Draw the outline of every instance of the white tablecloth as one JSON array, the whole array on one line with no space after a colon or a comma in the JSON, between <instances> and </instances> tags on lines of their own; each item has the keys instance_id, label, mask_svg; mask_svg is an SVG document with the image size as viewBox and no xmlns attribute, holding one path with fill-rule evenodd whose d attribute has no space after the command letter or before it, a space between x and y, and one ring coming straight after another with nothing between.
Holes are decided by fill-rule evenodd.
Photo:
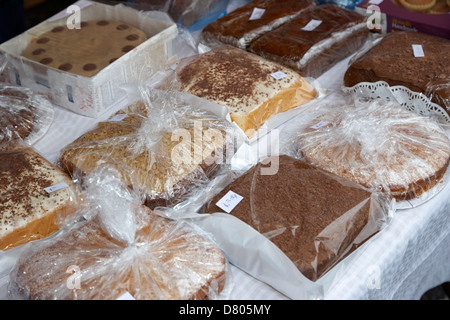
<instances>
[{"instance_id":1,"label":"white tablecloth","mask_svg":"<svg viewBox=\"0 0 450 320\"><path fill-rule=\"evenodd\" d=\"M446 281L450 281L450 184L436 196L417 208L397 211L390 225L372 238L347 259L341 263L337 273L329 277L334 281L324 287L324 299L418 299L427 290ZM44 137L34 145L35 149L54 163L62 148L122 106L118 105L111 108L108 112L98 119L87 118L56 107L55 118L51 127ZM246 299L271 300L288 299L277 291L233 266L230 265L233 283L229 298L239 300ZM318 79L318 83L324 88L338 91L342 84L342 79L348 63L347 58ZM3 290L0 294L0 299L5 297Z\"/></svg>"}]
</instances>

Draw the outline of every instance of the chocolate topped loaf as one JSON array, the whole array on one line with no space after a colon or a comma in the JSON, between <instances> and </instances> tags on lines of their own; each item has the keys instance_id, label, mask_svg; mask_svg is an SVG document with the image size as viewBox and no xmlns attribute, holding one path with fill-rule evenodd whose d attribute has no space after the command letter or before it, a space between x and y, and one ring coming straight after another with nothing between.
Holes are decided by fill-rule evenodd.
<instances>
[{"instance_id":1,"label":"chocolate topped loaf","mask_svg":"<svg viewBox=\"0 0 450 320\"><path fill-rule=\"evenodd\" d=\"M287 255L307 278L314 281L319 278L338 262L379 230L378 224L387 212L382 195L372 194L356 184L325 172L301 160L284 155L270 158L271 166L278 166L278 170L269 175L260 169L272 170L265 165L259 163L230 184L205 205L200 212L204 213L225 212L216 205L230 190L244 197L230 213L266 236Z\"/></svg>"},{"instance_id":2,"label":"chocolate topped loaf","mask_svg":"<svg viewBox=\"0 0 450 320\"><path fill-rule=\"evenodd\" d=\"M369 33L364 16L358 13L330 4L310 8L304 11L291 21L263 35L250 43L248 50L270 60L280 63L297 71L303 76L317 77L329 69L339 61L352 54L360 48L368 38Z\"/></svg>"},{"instance_id":3,"label":"chocolate topped loaf","mask_svg":"<svg viewBox=\"0 0 450 320\"><path fill-rule=\"evenodd\" d=\"M384 81L393 86L399 85L406 87L415 92L427 94L433 101L441 106L450 114L450 54L450 41L445 39L417 32L396 32L385 35L375 46L355 60L349 67L344 76L344 85L350 87L362 82L369 82ZM423 52L423 56L420 51L415 53L414 47Z\"/></svg>"},{"instance_id":4,"label":"chocolate topped loaf","mask_svg":"<svg viewBox=\"0 0 450 320\"><path fill-rule=\"evenodd\" d=\"M49 31L42 34L31 41L22 53L22 56L50 67L82 76L91 77L128 52L132 50L147 39L146 33L137 28L119 21L107 20L94 20L81 22L80 29L69 29L66 25L56 27Z\"/></svg>"},{"instance_id":5,"label":"chocolate topped loaf","mask_svg":"<svg viewBox=\"0 0 450 320\"><path fill-rule=\"evenodd\" d=\"M177 71L178 80L180 85L180 90L211 101L228 108L231 118L243 131L251 139L265 121L274 115L300 106L316 98L316 91L308 81L292 70L283 66L264 59L256 55L231 46L222 46L201 55L196 56Z\"/></svg>"},{"instance_id":6,"label":"chocolate topped loaf","mask_svg":"<svg viewBox=\"0 0 450 320\"><path fill-rule=\"evenodd\" d=\"M207 25L203 30L201 35L206 43L220 43L232 45L241 49L246 49L249 43L263 34L289 21L306 9L315 5L312 0L287 0L283 1L271 0L254 0Z\"/></svg>"},{"instance_id":7,"label":"chocolate topped loaf","mask_svg":"<svg viewBox=\"0 0 450 320\"><path fill-rule=\"evenodd\" d=\"M44 238L58 231L60 220L77 210L77 195L75 186L70 177L56 167L31 148L26 146L15 146L5 150L0 150L0 250L7 250L33 240Z\"/></svg>"}]
</instances>

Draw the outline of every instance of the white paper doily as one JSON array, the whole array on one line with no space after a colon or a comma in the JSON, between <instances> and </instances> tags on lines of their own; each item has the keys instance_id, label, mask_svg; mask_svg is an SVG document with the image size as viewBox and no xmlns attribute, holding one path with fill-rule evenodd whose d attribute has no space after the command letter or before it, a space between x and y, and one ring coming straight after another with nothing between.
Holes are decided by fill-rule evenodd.
<instances>
[{"instance_id":1,"label":"white paper doily","mask_svg":"<svg viewBox=\"0 0 450 320\"><path fill-rule=\"evenodd\" d=\"M389 86L389 84L383 81L376 82L362 82L352 87L343 87L344 92L352 94L356 97L365 100L383 100L389 102L396 102L402 107L406 109L436 120L442 125L444 129L450 129L450 116L442 107L437 104L430 101L430 100L425 94L412 91L404 86Z\"/></svg>"},{"instance_id":2,"label":"white paper doily","mask_svg":"<svg viewBox=\"0 0 450 320\"><path fill-rule=\"evenodd\" d=\"M421 93L414 92L407 88L402 86L388 86L390 85L382 80L377 82L363 82L351 87L343 87L343 91L347 93L352 94L355 98L366 101L377 100L382 100L388 102L393 102L408 110L415 112L421 115L435 120L439 123L449 136L450 124L450 116L442 107L430 101L428 97ZM442 191L450 179L450 171L448 168L443 178L432 188L418 197L410 200L397 201L396 209L407 209L414 208L428 201Z\"/></svg>"}]
</instances>

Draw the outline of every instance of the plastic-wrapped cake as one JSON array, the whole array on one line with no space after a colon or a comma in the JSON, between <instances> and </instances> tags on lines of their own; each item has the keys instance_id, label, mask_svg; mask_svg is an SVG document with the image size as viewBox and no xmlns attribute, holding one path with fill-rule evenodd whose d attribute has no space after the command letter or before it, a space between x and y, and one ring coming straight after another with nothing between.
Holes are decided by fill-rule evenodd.
<instances>
[{"instance_id":1,"label":"plastic-wrapped cake","mask_svg":"<svg viewBox=\"0 0 450 320\"><path fill-rule=\"evenodd\" d=\"M50 236L58 230L63 220L77 210L78 200L76 188L69 176L60 170L31 148L27 146L18 145L5 150L0 150L0 250L7 250L25 243Z\"/></svg>"},{"instance_id":2,"label":"plastic-wrapped cake","mask_svg":"<svg viewBox=\"0 0 450 320\"><path fill-rule=\"evenodd\" d=\"M428 190L441 181L447 169L450 158L450 142L445 131L435 121L392 104L383 104L376 102L358 104L354 106L340 107L328 111L311 122L298 138L298 147L301 154L307 161L327 171L346 178L371 189L380 189L386 192L390 192L397 200L406 200L415 198Z\"/></svg>"},{"instance_id":3,"label":"plastic-wrapped cake","mask_svg":"<svg viewBox=\"0 0 450 320\"><path fill-rule=\"evenodd\" d=\"M50 102L43 97L35 94L29 88L7 85L0 85L0 144L12 142L24 141L30 145L43 136L48 129L53 120L54 112L53 107Z\"/></svg>"},{"instance_id":4,"label":"plastic-wrapped cake","mask_svg":"<svg viewBox=\"0 0 450 320\"><path fill-rule=\"evenodd\" d=\"M352 62L344 76L344 86L351 87L362 82L371 82L384 81L393 86L404 86L415 92L427 94L433 101L443 107L450 115L450 55L442 53L450 52L450 41L446 39L416 32L394 32L385 36L368 51L364 53Z\"/></svg>"},{"instance_id":5,"label":"plastic-wrapped cake","mask_svg":"<svg viewBox=\"0 0 450 320\"><path fill-rule=\"evenodd\" d=\"M60 26L56 27L51 30L40 35L31 41L22 53L22 56L47 66L79 75L89 77L94 75L123 55L132 50L147 39L146 34L137 28L119 21L107 20L94 20L81 22L80 29L70 29L66 26Z\"/></svg>"},{"instance_id":6,"label":"plastic-wrapped cake","mask_svg":"<svg viewBox=\"0 0 450 320\"><path fill-rule=\"evenodd\" d=\"M277 163L276 169L269 174L266 170L272 170L262 163L259 163L227 186L205 205L200 212L210 213L223 212L223 206L218 204L231 191L243 198L228 213L252 227L272 241L297 267L305 277L313 281L318 279L337 263L381 229L389 212L389 201L386 195L378 193L371 193L362 187L350 181L328 173L304 161L282 154L278 159L269 158L271 165ZM246 239L241 239L245 250L262 261L272 258L258 255L253 247L245 247ZM221 230L217 236L221 242L228 242L227 233ZM236 233L232 238L238 238L242 234ZM255 261L255 265L264 262Z\"/></svg>"},{"instance_id":7,"label":"plastic-wrapped cake","mask_svg":"<svg viewBox=\"0 0 450 320\"><path fill-rule=\"evenodd\" d=\"M177 72L180 90L225 106L229 109L231 118L245 133L249 138L253 137L258 129L273 115L298 107L314 99L317 95L316 91L308 81L292 70L281 65L266 60L254 54L229 46L220 46L208 52L189 59Z\"/></svg>"},{"instance_id":8,"label":"plastic-wrapped cake","mask_svg":"<svg viewBox=\"0 0 450 320\"><path fill-rule=\"evenodd\" d=\"M283 1L271 0L255 0L243 6L214 21L204 28L202 32L202 36L206 43L220 43L232 45L241 49L246 49L249 43L263 34L289 21L306 9L314 5L312 1L308 0L287 0Z\"/></svg>"},{"instance_id":9,"label":"plastic-wrapped cake","mask_svg":"<svg viewBox=\"0 0 450 320\"><path fill-rule=\"evenodd\" d=\"M227 266L225 257L219 248L203 233L185 223L169 220L154 213L148 208L140 204L140 197L121 183L115 170L104 166L87 178L86 189L82 192L86 203L77 213L85 218L62 230L54 237L34 242L23 251L10 275L9 294L13 299L64 300L72 299L85 300L91 299L100 300L131 299L147 300L152 299L158 300L213 299L223 291L227 277Z\"/></svg>"},{"instance_id":10,"label":"plastic-wrapped cake","mask_svg":"<svg viewBox=\"0 0 450 320\"><path fill-rule=\"evenodd\" d=\"M226 130L232 132L231 125L228 121L219 119L196 110L191 106L180 107L174 112L172 108L178 107L175 103L169 106L173 101L168 98L164 103L165 107L153 107L155 112L162 112L161 116L149 115L150 110L143 101L139 101L116 113L107 121L99 123L97 127L87 132L65 147L59 159L59 166L71 174L82 177L95 169L99 165L113 165L121 168L123 181L129 186L146 194L146 204L151 208L170 205L178 201L198 185L207 181L220 167L224 163L223 158L227 143ZM163 109L168 106L168 110Z\"/></svg>"},{"instance_id":11,"label":"plastic-wrapped cake","mask_svg":"<svg viewBox=\"0 0 450 320\"><path fill-rule=\"evenodd\" d=\"M273 61L280 63L297 71L303 76L317 77L341 60L358 50L368 38L368 30L365 22L366 18L358 13L331 4L314 7L304 11L296 18L274 30L263 35L255 40L249 45L248 50Z\"/></svg>"}]
</instances>

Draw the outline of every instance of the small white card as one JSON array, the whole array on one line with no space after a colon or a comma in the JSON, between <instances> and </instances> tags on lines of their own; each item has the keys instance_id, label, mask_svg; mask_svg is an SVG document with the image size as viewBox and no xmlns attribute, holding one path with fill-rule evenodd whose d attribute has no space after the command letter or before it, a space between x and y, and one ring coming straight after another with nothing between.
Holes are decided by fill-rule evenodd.
<instances>
[{"instance_id":1,"label":"small white card","mask_svg":"<svg viewBox=\"0 0 450 320\"><path fill-rule=\"evenodd\" d=\"M230 190L227 194L216 203L217 206L226 212L229 213L234 209L243 198L243 197L237 194Z\"/></svg>"},{"instance_id":2,"label":"small white card","mask_svg":"<svg viewBox=\"0 0 450 320\"><path fill-rule=\"evenodd\" d=\"M311 31L318 27L322 22L321 20L310 19L312 20L300 30L309 31Z\"/></svg>"},{"instance_id":3,"label":"small white card","mask_svg":"<svg viewBox=\"0 0 450 320\"><path fill-rule=\"evenodd\" d=\"M329 124L329 122L327 121L321 121L316 124L310 127L310 128L315 129L315 130L320 128Z\"/></svg>"},{"instance_id":4,"label":"small white card","mask_svg":"<svg viewBox=\"0 0 450 320\"><path fill-rule=\"evenodd\" d=\"M424 52L422 46L423 45L413 44L412 47L414 56L417 57L424 57Z\"/></svg>"},{"instance_id":5,"label":"small white card","mask_svg":"<svg viewBox=\"0 0 450 320\"><path fill-rule=\"evenodd\" d=\"M127 117L127 114L118 114L116 115L109 120L109 122L117 122L121 121Z\"/></svg>"},{"instance_id":6,"label":"small white card","mask_svg":"<svg viewBox=\"0 0 450 320\"><path fill-rule=\"evenodd\" d=\"M119 300L135 300L135 298L128 292L126 292L118 298L116 299Z\"/></svg>"},{"instance_id":7,"label":"small white card","mask_svg":"<svg viewBox=\"0 0 450 320\"><path fill-rule=\"evenodd\" d=\"M287 74L285 74L285 73L281 71L276 71L278 72L271 73L270 76L271 76L277 80L279 80L287 76Z\"/></svg>"},{"instance_id":8,"label":"small white card","mask_svg":"<svg viewBox=\"0 0 450 320\"><path fill-rule=\"evenodd\" d=\"M367 3L377 5L381 4L384 0L369 0L369 2Z\"/></svg>"},{"instance_id":9,"label":"small white card","mask_svg":"<svg viewBox=\"0 0 450 320\"><path fill-rule=\"evenodd\" d=\"M250 21L252 20L256 20L260 19L263 15L265 11L265 9L263 9L255 7L253 10L253 11L249 19Z\"/></svg>"},{"instance_id":10,"label":"small white card","mask_svg":"<svg viewBox=\"0 0 450 320\"><path fill-rule=\"evenodd\" d=\"M45 188L44 189L46 192L50 194L51 193L67 187L68 187L68 184L64 182L62 182L55 185Z\"/></svg>"}]
</instances>

